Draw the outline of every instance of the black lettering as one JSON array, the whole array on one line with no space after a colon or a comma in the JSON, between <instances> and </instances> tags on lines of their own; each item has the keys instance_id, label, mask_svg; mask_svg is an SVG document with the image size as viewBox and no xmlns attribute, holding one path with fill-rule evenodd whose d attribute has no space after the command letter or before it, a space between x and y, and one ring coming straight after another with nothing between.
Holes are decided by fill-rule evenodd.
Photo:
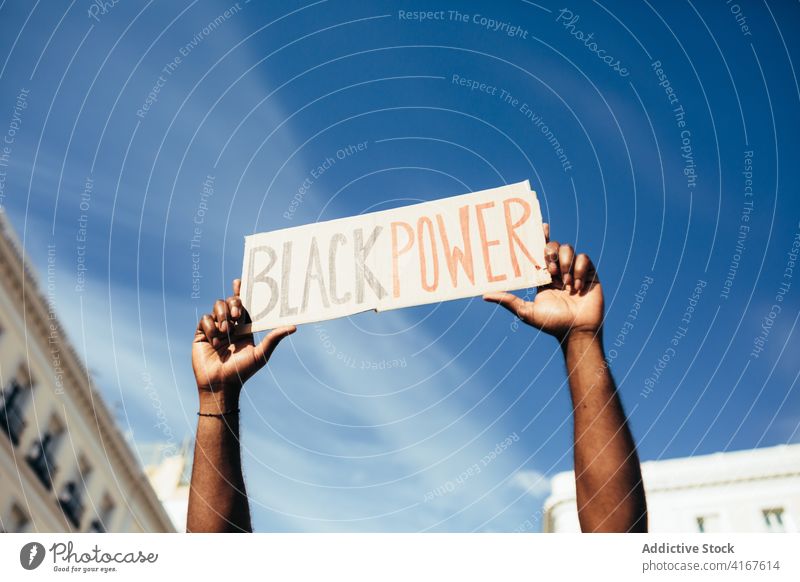
<instances>
[{"instance_id":1,"label":"black lettering","mask_svg":"<svg viewBox=\"0 0 800 582\"><path fill-rule=\"evenodd\" d=\"M258 246L250 249L248 276L250 283L247 288L245 301L247 305L252 305L252 300L254 288L257 283L264 283L270 288L270 296L266 306L258 314L252 315L253 320L258 320L264 317L275 307L278 297L278 285L275 279L266 275L274 265L277 259L276 253L274 249L268 246ZM255 261L255 256L262 252L266 253L269 257L269 262L267 266L256 275L254 271Z\"/></svg>"},{"instance_id":2,"label":"black lettering","mask_svg":"<svg viewBox=\"0 0 800 582\"><path fill-rule=\"evenodd\" d=\"M363 229L358 229L354 230L354 250L356 277L356 298L357 303L364 303L365 282L368 283L379 299L384 297L387 293L374 274L366 265L366 257L374 244L378 236L383 228L377 225L368 239L366 245L363 242Z\"/></svg>"},{"instance_id":3,"label":"black lettering","mask_svg":"<svg viewBox=\"0 0 800 582\"><path fill-rule=\"evenodd\" d=\"M289 306L289 282L291 269L292 241L286 241L283 246L281 289L281 303L280 316L284 317L297 314L299 308Z\"/></svg>"},{"instance_id":4,"label":"black lettering","mask_svg":"<svg viewBox=\"0 0 800 582\"><path fill-rule=\"evenodd\" d=\"M336 233L331 239L329 250L329 284L331 301L336 304L343 304L348 302L351 298L351 293L347 292L341 297L337 297L336 261L335 261L337 246L346 242L346 237L340 233Z\"/></svg>"},{"instance_id":5,"label":"black lettering","mask_svg":"<svg viewBox=\"0 0 800 582\"><path fill-rule=\"evenodd\" d=\"M312 281L316 281L318 283L323 304L327 308L330 306L326 292L319 252L318 243L316 237L312 237L312 239L307 266L302 303L301 312L305 313L308 307L310 286Z\"/></svg>"}]
</instances>

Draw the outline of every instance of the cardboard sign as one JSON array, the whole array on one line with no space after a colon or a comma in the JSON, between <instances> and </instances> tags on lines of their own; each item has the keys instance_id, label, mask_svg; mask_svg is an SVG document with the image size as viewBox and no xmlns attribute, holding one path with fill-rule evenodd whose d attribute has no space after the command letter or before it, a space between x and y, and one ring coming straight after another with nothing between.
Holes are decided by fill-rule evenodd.
<instances>
[{"instance_id":1,"label":"cardboard sign","mask_svg":"<svg viewBox=\"0 0 800 582\"><path fill-rule=\"evenodd\" d=\"M399 208L248 236L245 242L241 297L252 319L252 331L261 331L284 325L308 323L341 317L368 310L380 311L474 296L493 291L513 290L547 284L552 280L544 265L544 239L540 207L535 193L526 182Z\"/></svg>"}]
</instances>

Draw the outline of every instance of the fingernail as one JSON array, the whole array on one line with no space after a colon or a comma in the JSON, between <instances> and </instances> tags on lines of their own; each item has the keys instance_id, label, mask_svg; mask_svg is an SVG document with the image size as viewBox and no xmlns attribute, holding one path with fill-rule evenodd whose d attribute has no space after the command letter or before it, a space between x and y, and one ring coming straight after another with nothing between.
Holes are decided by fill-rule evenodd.
<instances>
[{"instance_id":1,"label":"fingernail","mask_svg":"<svg viewBox=\"0 0 800 582\"><path fill-rule=\"evenodd\" d=\"M220 344L220 341L217 337L213 338L211 343L212 345L215 349L219 348Z\"/></svg>"},{"instance_id":2,"label":"fingernail","mask_svg":"<svg viewBox=\"0 0 800 582\"><path fill-rule=\"evenodd\" d=\"M231 313L232 317L237 318L238 318L240 314L239 312L239 308L235 306L231 308Z\"/></svg>"}]
</instances>

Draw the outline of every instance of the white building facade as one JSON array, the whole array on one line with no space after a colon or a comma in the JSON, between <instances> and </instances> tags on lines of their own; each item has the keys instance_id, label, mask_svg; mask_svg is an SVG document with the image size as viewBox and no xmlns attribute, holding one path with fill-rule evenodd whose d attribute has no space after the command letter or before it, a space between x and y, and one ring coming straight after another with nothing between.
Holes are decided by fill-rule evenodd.
<instances>
[{"instance_id":1,"label":"white building facade","mask_svg":"<svg viewBox=\"0 0 800 582\"><path fill-rule=\"evenodd\" d=\"M641 463L647 499L649 532L660 533L762 532L766 533L797 532L800 525L800 443L764 448ZM545 516L543 530L547 532L580 532L573 471L557 474L552 480L552 492L544 504Z\"/></svg>"},{"instance_id":2,"label":"white building facade","mask_svg":"<svg viewBox=\"0 0 800 582\"><path fill-rule=\"evenodd\" d=\"M41 289L23 259L22 250L4 214L0 212L0 530L10 532L145 532L174 531L174 527L108 410L93 387L90 376L71 346L54 314L55 256L49 258L47 275Z\"/></svg>"},{"instance_id":3,"label":"white building facade","mask_svg":"<svg viewBox=\"0 0 800 582\"><path fill-rule=\"evenodd\" d=\"M189 498L193 447L188 439L176 452L174 445L170 443L164 444L140 445L136 446L144 460L144 469L150 483L174 525L176 531L186 531Z\"/></svg>"}]
</instances>

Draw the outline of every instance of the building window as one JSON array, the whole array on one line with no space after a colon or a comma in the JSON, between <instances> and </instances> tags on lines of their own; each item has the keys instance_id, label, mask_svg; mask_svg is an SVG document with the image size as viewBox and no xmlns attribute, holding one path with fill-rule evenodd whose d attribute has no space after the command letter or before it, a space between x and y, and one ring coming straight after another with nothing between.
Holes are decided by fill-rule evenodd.
<instances>
[{"instance_id":1,"label":"building window","mask_svg":"<svg viewBox=\"0 0 800 582\"><path fill-rule=\"evenodd\" d=\"M77 474L75 478L65 484L59 497L59 503L65 515L75 528L79 528L84 512L84 507L83 498L92 469L87 460L83 455L79 455L78 462Z\"/></svg>"},{"instance_id":2,"label":"building window","mask_svg":"<svg viewBox=\"0 0 800 582\"><path fill-rule=\"evenodd\" d=\"M89 532L100 533L105 533L108 529L108 528L115 506L113 499L106 493L98 510L98 517L92 521L89 527Z\"/></svg>"},{"instance_id":3,"label":"building window","mask_svg":"<svg viewBox=\"0 0 800 582\"><path fill-rule=\"evenodd\" d=\"M18 444L26 423L23 416L24 408L29 393L29 389L13 378L0 397L0 429L3 430L14 445Z\"/></svg>"},{"instance_id":4,"label":"building window","mask_svg":"<svg viewBox=\"0 0 800 582\"><path fill-rule=\"evenodd\" d=\"M58 446L63 434L63 427L55 415L53 415L46 431L39 440L34 443L30 451L26 457L27 462L42 483L47 489L51 488L53 480L57 470L54 461Z\"/></svg>"},{"instance_id":5,"label":"building window","mask_svg":"<svg viewBox=\"0 0 800 582\"><path fill-rule=\"evenodd\" d=\"M12 503L8 516L3 521L3 531L10 533L22 533L26 532L30 521L28 516L24 509L16 503Z\"/></svg>"},{"instance_id":6,"label":"building window","mask_svg":"<svg viewBox=\"0 0 800 582\"><path fill-rule=\"evenodd\" d=\"M58 500L64 514L74 527L78 528L83 514L83 505L80 496L78 485L73 481L68 481L64 486Z\"/></svg>"},{"instance_id":7,"label":"building window","mask_svg":"<svg viewBox=\"0 0 800 582\"><path fill-rule=\"evenodd\" d=\"M786 527L784 519L784 512L783 508L769 508L762 511L763 516L766 526L768 532L786 532Z\"/></svg>"},{"instance_id":8,"label":"building window","mask_svg":"<svg viewBox=\"0 0 800 582\"><path fill-rule=\"evenodd\" d=\"M700 533L711 533L720 531L720 522L719 515L715 514L700 516L696 517L697 531Z\"/></svg>"}]
</instances>

